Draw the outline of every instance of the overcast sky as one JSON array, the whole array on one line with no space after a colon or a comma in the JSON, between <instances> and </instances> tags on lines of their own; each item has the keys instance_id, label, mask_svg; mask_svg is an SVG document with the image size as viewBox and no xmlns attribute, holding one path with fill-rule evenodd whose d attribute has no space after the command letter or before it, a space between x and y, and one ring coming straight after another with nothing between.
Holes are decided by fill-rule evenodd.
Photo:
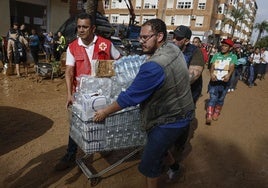
<instances>
[{"instance_id":1,"label":"overcast sky","mask_svg":"<svg viewBox=\"0 0 268 188\"><path fill-rule=\"evenodd\" d=\"M256 22L259 23L265 20L268 20L268 13L267 9L268 5L268 1L266 0L256 0L257 5L258 7L256 19Z\"/></svg>"},{"instance_id":2,"label":"overcast sky","mask_svg":"<svg viewBox=\"0 0 268 188\"><path fill-rule=\"evenodd\" d=\"M267 20L268 22L268 12L267 8L268 6L268 0L256 0L256 2L258 7L255 23L260 23L265 20ZM252 35L253 40L256 40L257 34L258 34L254 29L253 33L253 37ZM267 35L267 33L264 34Z\"/></svg>"}]
</instances>

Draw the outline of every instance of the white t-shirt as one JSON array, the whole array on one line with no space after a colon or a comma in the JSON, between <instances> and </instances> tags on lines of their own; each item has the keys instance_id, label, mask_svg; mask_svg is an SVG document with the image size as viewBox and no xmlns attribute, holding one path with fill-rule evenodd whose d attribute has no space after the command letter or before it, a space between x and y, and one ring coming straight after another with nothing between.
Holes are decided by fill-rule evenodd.
<instances>
[{"instance_id":1,"label":"white t-shirt","mask_svg":"<svg viewBox=\"0 0 268 188\"><path fill-rule=\"evenodd\" d=\"M252 53L250 57L253 59L253 63L260 64L261 55L259 52L258 54Z\"/></svg>"},{"instance_id":2,"label":"white t-shirt","mask_svg":"<svg viewBox=\"0 0 268 188\"><path fill-rule=\"evenodd\" d=\"M78 45L83 46L84 46L90 62L92 62L95 60L92 60L95 44L98 37L95 35L93 40L89 45L85 45L82 41L81 38L78 38ZM73 55L71 53L69 47L67 48L66 59L66 65L71 66L75 66L75 59ZM113 44L111 44L111 57L114 59L118 59L120 56L120 52L115 48Z\"/></svg>"},{"instance_id":3,"label":"white t-shirt","mask_svg":"<svg viewBox=\"0 0 268 188\"><path fill-rule=\"evenodd\" d=\"M261 61L261 63L266 64L268 63L268 51L265 50L262 54L262 57L263 61Z\"/></svg>"}]
</instances>

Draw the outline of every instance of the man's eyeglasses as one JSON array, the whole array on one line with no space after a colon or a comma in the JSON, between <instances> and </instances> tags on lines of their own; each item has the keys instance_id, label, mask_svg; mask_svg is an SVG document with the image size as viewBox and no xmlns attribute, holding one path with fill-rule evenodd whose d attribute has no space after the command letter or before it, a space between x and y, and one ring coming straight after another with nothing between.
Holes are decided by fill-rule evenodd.
<instances>
[{"instance_id":1,"label":"man's eyeglasses","mask_svg":"<svg viewBox=\"0 0 268 188\"><path fill-rule=\"evenodd\" d=\"M153 34L151 35L140 35L138 38L139 42L141 39L141 41L146 42L152 38L152 37L156 35L157 34Z\"/></svg>"}]
</instances>

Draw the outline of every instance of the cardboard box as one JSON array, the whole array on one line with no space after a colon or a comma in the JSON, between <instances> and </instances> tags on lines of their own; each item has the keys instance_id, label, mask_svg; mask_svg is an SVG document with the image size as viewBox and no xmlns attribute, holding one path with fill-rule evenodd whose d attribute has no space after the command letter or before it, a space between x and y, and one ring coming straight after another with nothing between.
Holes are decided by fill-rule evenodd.
<instances>
[{"instance_id":1,"label":"cardboard box","mask_svg":"<svg viewBox=\"0 0 268 188\"><path fill-rule=\"evenodd\" d=\"M217 60L215 63L215 68L214 73L216 76L218 80L223 80L223 77L228 74L229 71L230 61L226 60Z\"/></svg>"},{"instance_id":2,"label":"cardboard box","mask_svg":"<svg viewBox=\"0 0 268 188\"><path fill-rule=\"evenodd\" d=\"M114 65L113 67L114 60L98 60L96 63L96 77L110 77L115 76Z\"/></svg>"}]
</instances>

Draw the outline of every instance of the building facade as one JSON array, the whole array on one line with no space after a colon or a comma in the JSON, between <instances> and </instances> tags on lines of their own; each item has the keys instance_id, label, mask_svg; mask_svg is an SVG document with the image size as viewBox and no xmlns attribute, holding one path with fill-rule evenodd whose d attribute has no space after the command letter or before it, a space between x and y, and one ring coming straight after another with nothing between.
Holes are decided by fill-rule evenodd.
<instances>
[{"instance_id":1,"label":"building facade","mask_svg":"<svg viewBox=\"0 0 268 188\"><path fill-rule=\"evenodd\" d=\"M6 36L7 32L14 22L16 22L20 24L24 23L28 31L32 28L39 30L43 29L49 31L56 32L58 29L67 18L69 18L69 4L68 0L1 0L0 3L1 10L0 13L1 19L1 23L0 32L1 36Z\"/></svg>"},{"instance_id":2,"label":"building facade","mask_svg":"<svg viewBox=\"0 0 268 188\"><path fill-rule=\"evenodd\" d=\"M190 27L193 33L193 37L198 35L205 43L214 43L221 39L228 38L232 38L238 41L247 43L250 42L251 35L253 31L253 26L258 8L255 0L131 0L127 1L123 0L103 0L102 4L104 12L103 12L112 24L116 23L119 24L128 24L131 17L130 3L132 5L135 16L135 22L140 25L150 18L159 18L165 21L168 30L174 30L179 25L185 25ZM232 17L231 10L238 9L247 10L247 14L244 15L243 20L239 21Z\"/></svg>"},{"instance_id":3,"label":"building facade","mask_svg":"<svg viewBox=\"0 0 268 188\"><path fill-rule=\"evenodd\" d=\"M215 43L224 38L232 38L238 41L246 43L250 42L251 37L253 30L253 26L258 8L255 0L98 0L98 9L102 14L106 16L111 24L123 24L127 25L134 22L134 24L140 25L149 19L156 18L160 18L166 22L168 31L174 30L179 25L185 25L190 27L193 33L193 37L197 36L201 38L204 43ZM28 27L36 27L55 32L70 16L82 11L87 0L1 0L0 4L2 11L0 11L1 18L8 18L1 20L0 34L4 36L9 28L14 22L25 23ZM237 21L230 12L235 9L247 10L247 14L244 15L242 20Z\"/></svg>"}]
</instances>

